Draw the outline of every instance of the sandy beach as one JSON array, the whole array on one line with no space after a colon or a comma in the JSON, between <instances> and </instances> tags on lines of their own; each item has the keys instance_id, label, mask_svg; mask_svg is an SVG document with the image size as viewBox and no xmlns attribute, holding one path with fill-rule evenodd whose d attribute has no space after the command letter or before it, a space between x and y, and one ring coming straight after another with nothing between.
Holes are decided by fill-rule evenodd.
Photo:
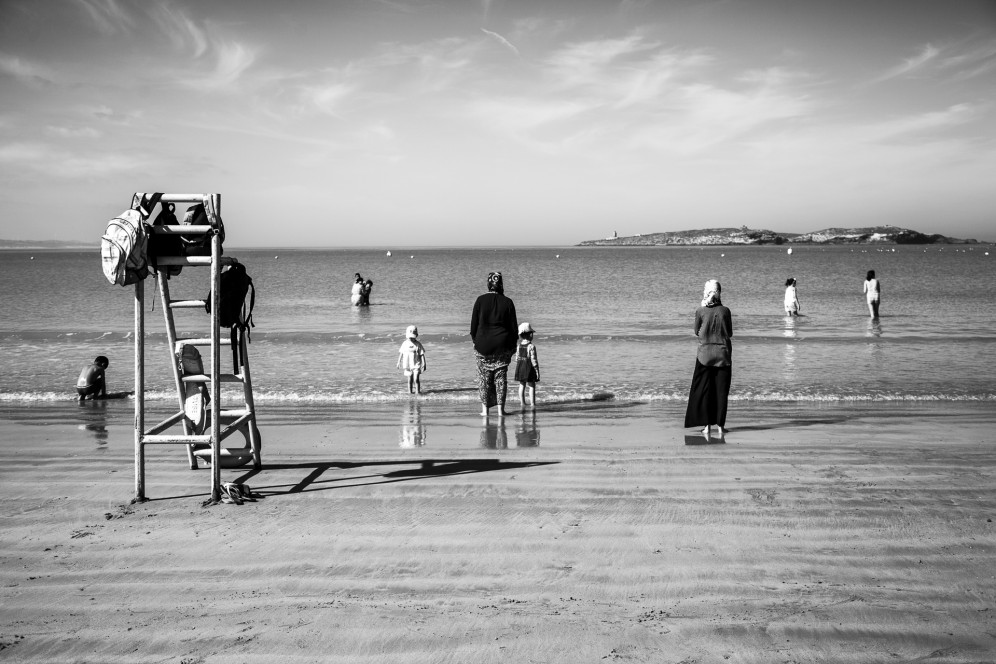
<instances>
[{"instance_id":1,"label":"sandy beach","mask_svg":"<svg viewBox=\"0 0 996 664\"><path fill-rule=\"evenodd\" d=\"M190 471L181 448L154 447L148 456L148 502L135 504L130 403L4 407L0 413L0 578L0 660L24 662L607 662L996 662L996 504L991 403L733 406L727 444L691 445L673 405L598 403L543 406L534 418L516 414L486 427L473 413L427 403L415 412L398 404L308 410L260 408L265 468L223 470L223 481L246 481L262 498L242 505L201 506L208 495L209 471Z\"/></svg>"}]
</instances>

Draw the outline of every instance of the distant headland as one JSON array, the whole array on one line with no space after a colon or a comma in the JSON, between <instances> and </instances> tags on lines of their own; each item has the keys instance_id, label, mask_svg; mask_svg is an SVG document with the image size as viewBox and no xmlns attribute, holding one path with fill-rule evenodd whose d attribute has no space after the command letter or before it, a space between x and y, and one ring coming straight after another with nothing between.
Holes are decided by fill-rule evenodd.
<instances>
[{"instance_id":1,"label":"distant headland","mask_svg":"<svg viewBox=\"0 0 996 664\"><path fill-rule=\"evenodd\" d=\"M706 229L654 233L620 237L613 233L612 237L581 242L576 246L672 246L729 245L784 245L899 244L979 244L976 239L958 239L936 234L929 235L908 229L888 225L866 228L830 228L808 233L784 233L746 227Z\"/></svg>"}]
</instances>

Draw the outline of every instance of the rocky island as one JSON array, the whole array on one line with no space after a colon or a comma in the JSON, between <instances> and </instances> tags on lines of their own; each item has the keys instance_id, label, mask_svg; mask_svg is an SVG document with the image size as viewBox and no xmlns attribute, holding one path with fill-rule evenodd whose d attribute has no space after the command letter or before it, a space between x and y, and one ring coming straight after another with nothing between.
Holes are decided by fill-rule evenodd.
<instances>
[{"instance_id":1,"label":"rocky island","mask_svg":"<svg viewBox=\"0 0 996 664\"><path fill-rule=\"evenodd\" d=\"M927 235L913 230L888 225L864 228L832 228L806 233L784 233L761 229L751 229L745 226L738 228L723 228L654 233L620 237L614 233L612 237L581 242L578 246L670 246L730 245L837 244L978 244L978 240L952 238L938 234Z\"/></svg>"}]
</instances>

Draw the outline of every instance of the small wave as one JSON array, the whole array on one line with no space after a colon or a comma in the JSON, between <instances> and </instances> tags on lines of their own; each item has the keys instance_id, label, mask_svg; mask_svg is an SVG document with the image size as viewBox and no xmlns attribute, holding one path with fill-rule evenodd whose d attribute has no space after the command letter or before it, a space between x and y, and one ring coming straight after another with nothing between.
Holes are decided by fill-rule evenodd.
<instances>
[{"instance_id":1,"label":"small wave","mask_svg":"<svg viewBox=\"0 0 996 664\"><path fill-rule=\"evenodd\" d=\"M428 390L416 397L404 391L391 392L301 391L257 390L253 398L259 408L268 404L298 404L315 405L400 403L415 399L423 403L478 403L477 388L450 389ZM803 393L751 391L740 390L730 395L730 402L743 404L756 403L799 403L950 402L996 402L996 393L965 394L943 393L927 393L923 394L892 392L855 394L829 393ZM636 390L583 390L552 388L537 392L539 402L549 404L612 401L654 403L683 403L689 398L686 391L656 392ZM51 403L76 401L76 392L62 391L14 391L0 393L0 403ZM167 390L146 391L145 400L150 403L162 403L175 402L177 393ZM222 396L223 404L236 403L240 398L240 394L226 393ZM118 393L115 398L133 401L133 394ZM518 402L514 392L510 390L508 403Z\"/></svg>"}]
</instances>

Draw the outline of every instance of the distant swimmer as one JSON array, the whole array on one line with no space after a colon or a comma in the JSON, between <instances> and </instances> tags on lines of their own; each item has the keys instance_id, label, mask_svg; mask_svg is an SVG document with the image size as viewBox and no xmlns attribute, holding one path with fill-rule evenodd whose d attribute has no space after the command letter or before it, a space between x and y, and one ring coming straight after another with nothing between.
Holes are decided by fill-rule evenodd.
<instances>
[{"instance_id":1,"label":"distant swimmer","mask_svg":"<svg viewBox=\"0 0 996 664\"><path fill-rule=\"evenodd\" d=\"M93 399L107 397L105 373L109 365L108 358L102 355L96 357L93 363L83 368L79 375L77 383L78 402L83 402L88 395Z\"/></svg>"},{"instance_id":2,"label":"distant swimmer","mask_svg":"<svg viewBox=\"0 0 996 664\"><path fill-rule=\"evenodd\" d=\"M354 306L360 306L362 301L363 279L359 273L355 273L351 293L351 304Z\"/></svg>"},{"instance_id":3,"label":"distant swimmer","mask_svg":"<svg viewBox=\"0 0 996 664\"><path fill-rule=\"evenodd\" d=\"M786 288L784 298L784 307L787 315L792 316L798 316L801 308L797 294L797 280L794 278L789 278L786 282Z\"/></svg>"},{"instance_id":4,"label":"distant swimmer","mask_svg":"<svg viewBox=\"0 0 996 664\"><path fill-rule=\"evenodd\" d=\"M881 283L876 277L875 270L868 270L864 284L864 291L869 312L871 318L875 319L879 317L879 310L881 291Z\"/></svg>"},{"instance_id":5,"label":"distant swimmer","mask_svg":"<svg viewBox=\"0 0 996 664\"><path fill-rule=\"evenodd\" d=\"M373 283L371 279L367 279L361 284L361 289L360 306L370 306L370 297L372 290Z\"/></svg>"}]
</instances>

